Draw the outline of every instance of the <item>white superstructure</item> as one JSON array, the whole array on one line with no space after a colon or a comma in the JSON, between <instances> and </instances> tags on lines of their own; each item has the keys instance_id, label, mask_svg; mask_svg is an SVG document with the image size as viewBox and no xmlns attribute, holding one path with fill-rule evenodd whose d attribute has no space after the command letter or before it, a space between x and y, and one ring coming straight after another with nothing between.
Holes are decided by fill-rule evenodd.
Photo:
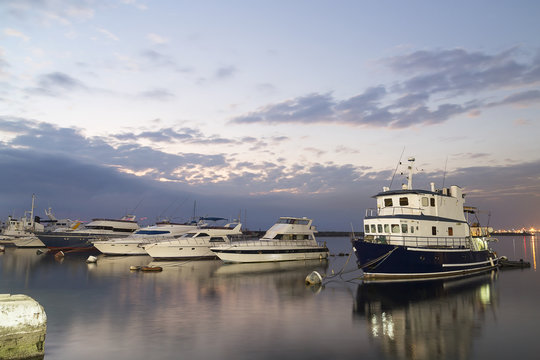
<instances>
[{"instance_id":1,"label":"white superstructure","mask_svg":"<svg viewBox=\"0 0 540 360\"><path fill-rule=\"evenodd\" d=\"M469 247L470 230L464 212L464 195L462 189L455 185L448 188L436 189L434 182L430 183L430 190L412 189L412 183L414 158L410 158L408 169L407 184L403 184L401 189L394 190L384 187L382 192L374 196L377 203L377 209L367 209L364 221L364 232L366 241L381 242L385 244L408 246L438 246Z\"/></svg>"},{"instance_id":2,"label":"white superstructure","mask_svg":"<svg viewBox=\"0 0 540 360\"><path fill-rule=\"evenodd\" d=\"M94 246L101 252L107 255L148 255L143 246L167 240L173 240L190 231L198 228L196 223L181 224L165 222L160 222L155 225L150 226L136 231L128 237L122 238L115 238L104 241L95 241Z\"/></svg>"},{"instance_id":3,"label":"white superstructure","mask_svg":"<svg viewBox=\"0 0 540 360\"><path fill-rule=\"evenodd\" d=\"M241 223L229 223L223 226L212 226L204 227L192 230L176 239L166 240L153 244L145 245L144 248L149 255L157 260L195 259L207 259L216 258L216 255L209 249L217 244L230 243L232 237L237 237L242 235L241 227Z\"/></svg>"},{"instance_id":4,"label":"white superstructure","mask_svg":"<svg viewBox=\"0 0 540 360\"><path fill-rule=\"evenodd\" d=\"M316 240L314 235L317 230L312 224L312 220L307 218L285 217L280 217L276 223L267 231L261 239L253 241L236 241L229 244L217 246L211 249L220 259L226 262L267 262L297 260L318 259L327 258L329 253L328 248L323 244L319 244Z\"/></svg>"}]
</instances>

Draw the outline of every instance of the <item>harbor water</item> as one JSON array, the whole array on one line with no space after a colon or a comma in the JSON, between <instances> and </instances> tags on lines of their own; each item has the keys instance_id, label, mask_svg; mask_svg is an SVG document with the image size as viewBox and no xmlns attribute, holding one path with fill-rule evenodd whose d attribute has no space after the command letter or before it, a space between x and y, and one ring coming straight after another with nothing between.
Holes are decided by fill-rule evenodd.
<instances>
[{"instance_id":1,"label":"harbor water","mask_svg":"<svg viewBox=\"0 0 540 360\"><path fill-rule=\"evenodd\" d=\"M148 256L107 257L100 254L96 263L86 264L87 254L68 253L63 259L49 254L38 254L35 249L7 248L0 256L0 293L29 295L44 307L48 318L45 345L45 359L259 359L468 359L537 358L540 351L538 332L540 324L540 275L537 270L538 237L530 236L503 236L491 246L500 254L512 260L522 259L531 263L531 268L504 269L458 280L387 283L363 283L358 277L361 273L356 267L348 237L318 239L326 242L332 255L328 260L251 264L225 264L218 260L203 261L155 262ZM305 277L314 270L326 275L323 286L305 286ZM130 266L150 264L163 267L161 272L130 271Z\"/></svg>"}]
</instances>

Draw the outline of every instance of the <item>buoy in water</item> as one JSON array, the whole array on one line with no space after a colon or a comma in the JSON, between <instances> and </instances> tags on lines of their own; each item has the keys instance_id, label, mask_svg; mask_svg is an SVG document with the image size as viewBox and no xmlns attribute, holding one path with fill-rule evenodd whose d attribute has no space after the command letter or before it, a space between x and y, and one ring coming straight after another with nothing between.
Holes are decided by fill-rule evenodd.
<instances>
[{"instance_id":1,"label":"buoy in water","mask_svg":"<svg viewBox=\"0 0 540 360\"><path fill-rule=\"evenodd\" d=\"M133 265L131 267L130 265L130 270L135 271L141 270L141 266L137 266Z\"/></svg>"},{"instance_id":2,"label":"buoy in water","mask_svg":"<svg viewBox=\"0 0 540 360\"><path fill-rule=\"evenodd\" d=\"M0 245L0 252L5 252L5 246L4 245Z\"/></svg>"},{"instance_id":3,"label":"buoy in water","mask_svg":"<svg viewBox=\"0 0 540 360\"><path fill-rule=\"evenodd\" d=\"M97 257L93 256L89 256L86 261L86 263L96 263L97 261Z\"/></svg>"},{"instance_id":4,"label":"buoy in water","mask_svg":"<svg viewBox=\"0 0 540 360\"><path fill-rule=\"evenodd\" d=\"M317 271L313 271L306 277L305 281L306 285L312 285L321 284L322 282L322 277Z\"/></svg>"},{"instance_id":5,"label":"buoy in water","mask_svg":"<svg viewBox=\"0 0 540 360\"><path fill-rule=\"evenodd\" d=\"M62 258L64 257L64 253L63 251L59 251L55 254L55 258L58 259Z\"/></svg>"},{"instance_id":6,"label":"buoy in water","mask_svg":"<svg viewBox=\"0 0 540 360\"><path fill-rule=\"evenodd\" d=\"M157 272L162 271L162 267L156 266L144 266L140 268L142 269L140 270L144 271L153 272Z\"/></svg>"}]
</instances>

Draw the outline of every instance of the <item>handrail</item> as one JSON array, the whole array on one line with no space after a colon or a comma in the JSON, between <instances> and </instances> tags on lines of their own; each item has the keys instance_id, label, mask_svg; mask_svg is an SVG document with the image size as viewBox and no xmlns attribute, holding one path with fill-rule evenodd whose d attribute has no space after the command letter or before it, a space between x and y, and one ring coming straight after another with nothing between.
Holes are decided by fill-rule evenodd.
<instances>
[{"instance_id":1,"label":"handrail","mask_svg":"<svg viewBox=\"0 0 540 360\"><path fill-rule=\"evenodd\" d=\"M374 243L379 243L393 245L411 246L420 247L433 247L456 248L471 248L471 237L440 237L418 236L374 235L366 235L363 240Z\"/></svg>"},{"instance_id":2,"label":"handrail","mask_svg":"<svg viewBox=\"0 0 540 360\"><path fill-rule=\"evenodd\" d=\"M292 246L298 246L319 247L325 247L324 242L322 243L316 241L310 240L265 240L259 239L261 240L247 240L233 241L229 244L232 246Z\"/></svg>"},{"instance_id":3,"label":"handrail","mask_svg":"<svg viewBox=\"0 0 540 360\"><path fill-rule=\"evenodd\" d=\"M389 207L377 208L378 209L372 208L367 208L366 210L365 217L370 217L379 216L383 213L390 216L399 215L421 215L425 209L413 207L397 206L393 207L387 206Z\"/></svg>"}]
</instances>

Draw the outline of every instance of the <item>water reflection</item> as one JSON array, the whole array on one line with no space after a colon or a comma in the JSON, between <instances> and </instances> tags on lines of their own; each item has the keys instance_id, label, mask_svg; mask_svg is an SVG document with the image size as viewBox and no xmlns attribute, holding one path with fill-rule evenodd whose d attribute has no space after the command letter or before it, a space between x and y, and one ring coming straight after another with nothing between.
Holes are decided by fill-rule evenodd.
<instances>
[{"instance_id":1,"label":"water reflection","mask_svg":"<svg viewBox=\"0 0 540 360\"><path fill-rule=\"evenodd\" d=\"M468 359L473 346L473 342L488 315L495 317L498 304L494 285L497 275L496 271L482 275L456 280L436 280L420 282L382 283L366 283L358 286L354 310L354 314L367 322L369 336L378 343L385 357L401 359L432 359L437 358Z\"/></svg>"},{"instance_id":2,"label":"water reflection","mask_svg":"<svg viewBox=\"0 0 540 360\"><path fill-rule=\"evenodd\" d=\"M530 237L531 241L531 249L533 260L533 269L536 270L536 242L537 238L536 234L535 234Z\"/></svg>"}]
</instances>

